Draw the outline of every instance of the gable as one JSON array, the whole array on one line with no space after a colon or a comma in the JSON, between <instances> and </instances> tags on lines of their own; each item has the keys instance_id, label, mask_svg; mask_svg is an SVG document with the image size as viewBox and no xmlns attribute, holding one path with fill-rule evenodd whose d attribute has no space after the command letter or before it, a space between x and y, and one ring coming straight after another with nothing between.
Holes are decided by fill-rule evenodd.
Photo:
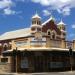
<instances>
[{"instance_id":1,"label":"gable","mask_svg":"<svg viewBox=\"0 0 75 75\"><path fill-rule=\"evenodd\" d=\"M51 20L52 21L50 21L44 25L42 27L42 32L47 33L47 31L48 29L52 31L53 30L55 30L58 35L62 34L60 33L62 32L58 29L56 24Z\"/></svg>"}]
</instances>

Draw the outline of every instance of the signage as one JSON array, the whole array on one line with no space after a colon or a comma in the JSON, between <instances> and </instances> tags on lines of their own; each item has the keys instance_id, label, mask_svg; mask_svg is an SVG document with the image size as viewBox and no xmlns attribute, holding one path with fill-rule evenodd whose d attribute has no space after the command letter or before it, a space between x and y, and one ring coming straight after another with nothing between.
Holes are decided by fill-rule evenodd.
<instances>
[{"instance_id":1,"label":"signage","mask_svg":"<svg viewBox=\"0 0 75 75\"><path fill-rule=\"evenodd\" d=\"M39 42L37 41L44 42L42 41L46 42L46 38L37 39L35 38L31 38L31 41L35 41Z\"/></svg>"},{"instance_id":2,"label":"signage","mask_svg":"<svg viewBox=\"0 0 75 75\"><path fill-rule=\"evenodd\" d=\"M15 43L17 47L28 45L28 42L23 40L24 41L16 41Z\"/></svg>"},{"instance_id":3,"label":"signage","mask_svg":"<svg viewBox=\"0 0 75 75\"><path fill-rule=\"evenodd\" d=\"M37 39L35 38L31 38L31 45L46 45L46 38Z\"/></svg>"},{"instance_id":4,"label":"signage","mask_svg":"<svg viewBox=\"0 0 75 75\"><path fill-rule=\"evenodd\" d=\"M59 68L63 67L63 62L50 62L50 67L53 68Z\"/></svg>"}]
</instances>

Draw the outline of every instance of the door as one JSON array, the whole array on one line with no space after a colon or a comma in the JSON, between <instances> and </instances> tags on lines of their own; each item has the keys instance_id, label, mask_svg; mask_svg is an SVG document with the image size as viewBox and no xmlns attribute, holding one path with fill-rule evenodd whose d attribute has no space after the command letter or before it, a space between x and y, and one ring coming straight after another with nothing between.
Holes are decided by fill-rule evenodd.
<instances>
[{"instance_id":1,"label":"door","mask_svg":"<svg viewBox=\"0 0 75 75\"><path fill-rule=\"evenodd\" d=\"M44 72L44 65L45 67L44 60L44 56L42 55L35 55L34 58L34 72Z\"/></svg>"}]
</instances>

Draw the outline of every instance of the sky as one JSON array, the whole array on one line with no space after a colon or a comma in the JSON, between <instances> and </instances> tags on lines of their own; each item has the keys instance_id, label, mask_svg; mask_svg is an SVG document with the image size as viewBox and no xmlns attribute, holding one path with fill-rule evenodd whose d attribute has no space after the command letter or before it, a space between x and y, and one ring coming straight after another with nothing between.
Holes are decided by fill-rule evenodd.
<instances>
[{"instance_id":1,"label":"sky","mask_svg":"<svg viewBox=\"0 0 75 75\"><path fill-rule=\"evenodd\" d=\"M2 34L6 32L19 29L26 28L31 26L32 17L36 12L37 10L37 12L41 18L42 23L44 22L51 17L51 14L55 19L55 23L58 24L61 20L61 18L66 25L67 36L67 40L71 40L75 39L75 0L0 0L0 34Z\"/></svg>"}]
</instances>

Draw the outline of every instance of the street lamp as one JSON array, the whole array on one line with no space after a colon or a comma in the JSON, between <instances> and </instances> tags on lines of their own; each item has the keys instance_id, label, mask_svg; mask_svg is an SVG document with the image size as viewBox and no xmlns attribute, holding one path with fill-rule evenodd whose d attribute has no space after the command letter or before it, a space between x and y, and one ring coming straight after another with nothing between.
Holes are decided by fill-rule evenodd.
<instances>
[{"instance_id":1,"label":"street lamp","mask_svg":"<svg viewBox=\"0 0 75 75\"><path fill-rule=\"evenodd\" d=\"M17 74L17 66L18 68L17 61L17 54L18 56L20 54L20 50L17 49L17 46L16 49L13 50L13 54L15 61L14 60L15 64L14 62L16 69L15 70Z\"/></svg>"},{"instance_id":2,"label":"street lamp","mask_svg":"<svg viewBox=\"0 0 75 75\"><path fill-rule=\"evenodd\" d=\"M73 53L72 48L70 46L69 50L70 62L71 71L72 71L72 67L73 61L72 62L73 57L72 59Z\"/></svg>"}]
</instances>

